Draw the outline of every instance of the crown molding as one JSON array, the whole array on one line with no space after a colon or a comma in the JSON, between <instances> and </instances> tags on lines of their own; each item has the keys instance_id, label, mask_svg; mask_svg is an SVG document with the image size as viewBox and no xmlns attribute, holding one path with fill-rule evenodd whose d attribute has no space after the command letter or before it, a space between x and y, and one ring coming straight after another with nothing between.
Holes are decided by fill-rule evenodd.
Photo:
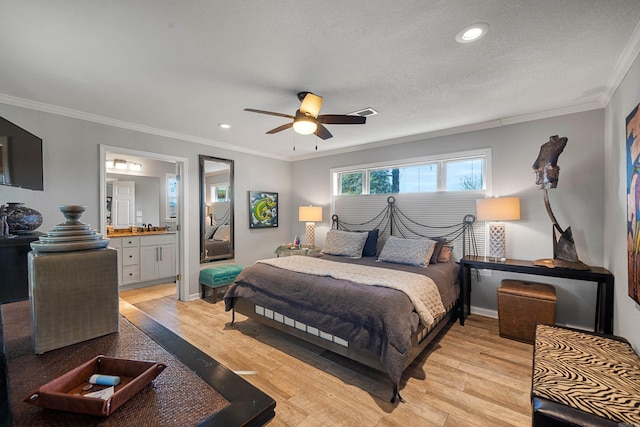
<instances>
[{"instance_id":1,"label":"crown molding","mask_svg":"<svg viewBox=\"0 0 640 427\"><path fill-rule=\"evenodd\" d=\"M411 135L403 137L380 141L317 153L309 154L292 158L291 161L298 161L327 156L348 153L361 150L370 149L405 143L416 142L446 136L471 132L500 127L520 123L538 120L599 109L605 107L598 101L575 105L549 110L478 123L424 133Z\"/></svg>"},{"instance_id":2,"label":"crown molding","mask_svg":"<svg viewBox=\"0 0 640 427\"><path fill-rule=\"evenodd\" d=\"M604 106L608 105L611 99L615 93L634 62L640 53L640 22L638 22L627 44L623 50L610 76L601 99L601 101Z\"/></svg>"},{"instance_id":3,"label":"crown molding","mask_svg":"<svg viewBox=\"0 0 640 427\"><path fill-rule=\"evenodd\" d=\"M605 106L599 101L575 105L549 110L467 125L400 137L326 151L297 156L279 156L259 151L241 148L217 141L119 120L67 108L16 97L0 93L0 103L49 113L121 128L170 138L185 141L202 144L233 151L291 162L311 159L400 144L477 131L509 125L599 109Z\"/></svg>"},{"instance_id":4,"label":"crown molding","mask_svg":"<svg viewBox=\"0 0 640 427\"><path fill-rule=\"evenodd\" d=\"M233 151L286 161L290 161L289 158L239 147L214 140L166 130L124 121L71 109L26 99L16 97L0 93L0 103L72 118L139 132L185 141L206 145Z\"/></svg>"},{"instance_id":5,"label":"crown molding","mask_svg":"<svg viewBox=\"0 0 640 427\"><path fill-rule=\"evenodd\" d=\"M592 101L587 103L572 105L555 109L515 116L499 120L503 126L520 123L544 119L588 111L605 108L605 105L598 101Z\"/></svg>"}]
</instances>

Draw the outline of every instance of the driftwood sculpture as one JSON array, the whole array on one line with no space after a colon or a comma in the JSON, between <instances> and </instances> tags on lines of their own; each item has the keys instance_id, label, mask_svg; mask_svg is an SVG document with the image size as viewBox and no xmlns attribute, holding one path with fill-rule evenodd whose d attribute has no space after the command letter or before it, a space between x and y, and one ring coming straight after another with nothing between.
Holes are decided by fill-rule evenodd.
<instances>
[{"instance_id":1,"label":"driftwood sculpture","mask_svg":"<svg viewBox=\"0 0 640 427\"><path fill-rule=\"evenodd\" d=\"M556 135L550 137L549 141L542 145L538 157L532 167L536 175L536 183L540 189L544 191L544 200L546 209L553 226L553 259L545 259L533 261L534 265L539 265L552 268L557 267L584 270L588 270L591 268L579 260L570 226L564 231L560 226L551 208L547 189L556 188L558 183L560 169L557 163L559 156L563 151L568 141L566 137L559 137Z\"/></svg>"}]
</instances>

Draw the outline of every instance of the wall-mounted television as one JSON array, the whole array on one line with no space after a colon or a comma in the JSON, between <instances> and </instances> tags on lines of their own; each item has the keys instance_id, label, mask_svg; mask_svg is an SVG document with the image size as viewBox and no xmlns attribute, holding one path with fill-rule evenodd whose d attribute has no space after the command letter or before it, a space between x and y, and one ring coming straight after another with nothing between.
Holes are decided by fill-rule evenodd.
<instances>
[{"instance_id":1,"label":"wall-mounted television","mask_svg":"<svg viewBox=\"0 0 640 427\"><path fill-rule=\"evenodd\" d=\"M34 190L43 191L43 162L42 139L36 136L0 116L0 185L5 185L19 187Z\"/></svg>"}]
</instances>

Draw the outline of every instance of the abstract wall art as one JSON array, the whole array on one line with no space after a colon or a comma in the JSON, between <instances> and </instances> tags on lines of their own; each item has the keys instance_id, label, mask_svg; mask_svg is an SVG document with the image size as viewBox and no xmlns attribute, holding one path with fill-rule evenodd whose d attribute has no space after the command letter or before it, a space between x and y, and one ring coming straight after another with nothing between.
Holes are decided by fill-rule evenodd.
<instances>
[{"instance_id":1,"label":"abstract wall art","mask_svg":"<svg viewBox=\"0 0 640 427\"><path fill-rule=\"evenodd\" d=\"M262 191L249 191L249 225L250 229L261 228L267 228L278 227L278 193Z\"/></svg>"}]
</instances>

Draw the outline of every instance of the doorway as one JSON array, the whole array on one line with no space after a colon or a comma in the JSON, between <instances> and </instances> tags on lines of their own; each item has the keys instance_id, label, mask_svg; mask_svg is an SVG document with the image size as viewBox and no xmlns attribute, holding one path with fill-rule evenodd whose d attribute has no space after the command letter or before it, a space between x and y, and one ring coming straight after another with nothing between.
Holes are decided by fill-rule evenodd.
<instances>
[{"instance_id":1,"label":"doorway","mask_svg":"<svg viewBox=\"0 0 640 427\"><path fill-rule=\"evenodd\" d=\"M133 211L133 216L129 219L130 225L160 228L167 227L176 233L175 245L176 297L181 300L188 300L188 275L185 270L187 267L186 256L188 245L188 233L181 230L188 230L185 206L188 206L188 192L186 180L179 178L187 175L188 159L169 155L104 145L100 145L100 160L99 164L100 182L100 199L106 202L100 204L100 229L106 235L108 226L112 225L114 218L113 194L110 194L108 188L113 189L113 183L117 180L125 180L133 183L135 197L141 201ZM122 165L118 169L107 166L107 161L114 161ZM132 169L127 169L129 165L133 165ZM135 192L136 183L139 191Z\"/></svg>"}]
</instances>

